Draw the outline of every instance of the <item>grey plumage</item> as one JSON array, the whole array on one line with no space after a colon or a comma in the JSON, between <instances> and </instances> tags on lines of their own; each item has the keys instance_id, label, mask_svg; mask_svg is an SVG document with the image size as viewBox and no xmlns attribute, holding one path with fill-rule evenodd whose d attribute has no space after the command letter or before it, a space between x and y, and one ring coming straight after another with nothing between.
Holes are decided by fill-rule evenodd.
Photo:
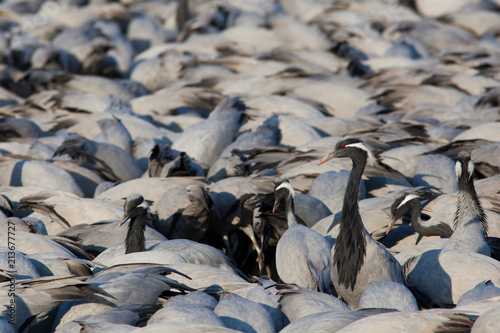
<instances>
[{"instance_id":1,"label":"grey plumage","mask_svg":"<svg viewBox=\"0 0 500 333\"><path fill-rule=\"evenodd\" d=\"M87 252L97 255L113 245L123 242L129 229L120 228L116 229L119 222L103 221L90 224L80 224L69 228L57 234L59 236L65 237L75 241L78 241ZM146 240L154 240L159 242L167 240L166 238L154 229L146 225L145 230L145 236Z\"/></svg>"},{"instance_id":2,"label":"grey plumage","mask_svg":"<svg viewBox=\"0 0 500 333\"><path fill-rule=\"evenodd\" d=\"M125 181L140 177L142 172L137 163L129 154L121 148L111 144L91 141L81 137L73 137L65 140L56 150L53 156L57 156L67 154L73 159L89 163L92 168L104 177L110 180L115 181L120 180Z\"/></svg>"},{"instance_id":3,"label":"grey plumage","mask_svg":"<svg viewBox=\"0 0 500 333\"><path fill-rule=\"evenodd\" d=\"M368 287L369 282L387 280L404 283L401 266L391 254L369 235L362 223L359 211L358 196L361 177L368 159L373 163L374 157L371 152L358 137L348 137L338 142L333 150L317 164L321 164L333 158L348 157L352 160L353 165L346 189L342 210L339 233L332 252L332 260L331 279L338 294L353 308L357 308L361 296Z\"/></svg>"},{"instance_id":4,"label":"grey plumage","mask_svg":"<svg viewBox=\"0 0 500 333\"><path fill-rule=\"evenodd\" d=\"M420 197L417 195L409 193L404 193L396 198L391 206L392 221L387 230L386 235L390 231L395 222L407 214L409 214L411 218L411 224L414 230L420 235L417 241L417 245L422 236L440 236L448 239L453 233L453 229L446 223L441 221L437 221L431 224L431 220L425 221L420 217L421 212Z\"/></svg>"},{"instance_id":5,"label":"grey plumage","mask_svg":"<svg viewBox=\"0 0 500 333\"><path fill-rule=\"evenodd\" d=\"M500 289L496 286L489 280L481 282L472 289L463 294L460 298L457 303L457 307L489 299L495 297L500 296Z\"/></svg>"},{"instance_id":6,"label":"grey plumage","mask_svg":"<svg viewBox=\"0 0 500 333\"><path fill-rule=\"evenodd\" d=\"M154 224L158 230L167 237L172 239L183 238L199 241L204 237L209 225L213 204L212 200L204 184L199 183L194 185L182 186L172 188L165 192L158 201L158 221Z\"/></svg>"},{"instance_id":7,"label":"grey plumage","mask_svg":"<svg viewBox=\"0 0 500 333\"><path fill-rule=\"evenodd\" d=\"M184 152L179 152L173 149L168 145L163 145L161 146L156 144L151 151L148 160L148 175L151 177L162 177L185 176L199 176L204 177L204 172L200 165L191 160L191 158Z\"/></svg>"},{"instance_id":8,"label":"grey plumage","mask_svg":"<svg viewBox=\"0 0 500 333\"><path fill-rule=\"evenodd\" d=\"M485 238L487 236L488 226L486 216L477 195L472 178L474 170L474 165L468 153L463 151L458 154L456 166L459 188L455 218L455 230L453 234L443 247L444 250L457 249L470 251L490 256L491 252Z\"/></svg>"},{"instance_id":9,"label":"grey plumage","mask_svg":"<svg viewBox=\"0 0 500 333\"><path fill-rule=\"evenodd\" d=\"M248 333L269 333L274 332L274 325L270 314L265 310L263 306L258 303L251 301L232 293L223 293L219 302L214 311L224 323L225 326L236 330ZM255 318L259 318L259 320L255 320Z\"/></svg>"},{"instance_id":10,"label":"grey plumage","mask_svg":"<svg viewBox=\"0 0 500 333\"><path fill-rule=\"evenodd\" d=\"M119 228L125 221L130 220L127 235L125 240L126 246L126 254L136 252L140 252L145 251L145 239L144 232L146 225L146 223L150 213L149 206L142 196L132 192L127 198L124 204L124 214L118 225Z\"/></svg>"},{"instance_id":11,"label":"grey plumage","mask_svg":"<svg viewBox=\"0 0 500 333\"><path fill-rule=\"evenodd\" d=\"M35 138L39 137L42 133L42 131L38 125L34 122L28 119L12 118L0 118L0 141L6 141L12 138Z\"/></svg>"},{"instance_id":12,"label":"grey plumage","mask_svg":"<svg viewBox=\"0 0 500 333\"><path fill-rule=\"evenodd\" d=\"M98 120L98 124L102 131L94 138L94 141L106 143L113 144L123 149L124 151L129 152L131 151L132 143L132 138L130 134L120 120L113 115L113 117L105 119Z\"/></svg>"},{"instance_id":13,"label":"grey plumage","mask_svg":"<svg viewBox=\"0 0 500 333\"><path fill-rule=\"evenodd\" d=\"M429 188L433 188L443 193L451 193L457 191L458 188L453 170L454 170L454 161L447 156L435 154L437 155L428 155L419 160L415 167L413 182L413 186L425 186Z\"/></svg>"},{"instance_id":14,"label":"grey plumage","mask_svg":"<svg viewBox=\"0 0 500 333\"><path fill-rule=\"evenodd\" d=\"M485 312L478 317L475 322L472 328L471 333L491 333L495 332L498 328L498 317L500 314L500 305Z\"/></svg>"},{"instance_id":15,"label":"grey plumage","mask_svg":"<svg viewBox=\"0 0 500 333\"><path fill-rule=\"evenodd\" d=\"M216 107L210 114L208 118L186 129L174 142L172 148L180 151L184 151L190 156L196 159L196 160L209 166L215 162L226 146L233 141L240 126L245 117L243 112L246 108L245 104L236 97L226 99L219 103ZM210 137L210 141L204 139ZM192 139L197 137L197 141Z\"/></svg>"},{"instance_id":16,"label":"grey plumage","mask_svg":"<svg viewBox=\"0 0 500 333\"><path fill-rule=\"evenodd\" d=\"M499 262L489 257L490 250L485 240L485 225L486 221L473 184L472 175L474 171L474 165L468 153L460 152L456 166L456 173L459 179L459 193L457 201L456 220L457 226L452 236L446 242L442 250L430 250L408 260L404 265L407 286L413 291L419 301L427 307L434 306L449 307L454 305L464 293L473 288L479 283L485 280L490 280L495 284L500 283L500 266ZM432 271L433 275L428 275L428 271Z\"/></svg>"},{"instance_id":17,"label":"grey plumage","mask_svg":"<svg viewBox=\"0 0 500 333\"><path fill-rule=\"evenodd\" d=\"M336 213L342 210L343 199L349 176L349 171L345 170L341 170L340 172L328 171L315 178L311 184L310 190L308 194L324 202L328 207L332 213ZM365 199L366 195L366 188L363 180L360 185L359 200Z\"/></svg>"},{"instance_id":18,"label":"grey plumage","mask_svg":"<svg viewBox=\"0 0 500 333\"><path fill-rule=\"evenodd\" d=\"M287 286L278 289L278 293L281 297L279 301L280 302L281 310L286 316L289 321L293 322L308 315L330 311L341 313L349 313L350 309L347 305L336 297L328 294L314 291L297 286Z\"/></svg>"},{"instance_id":19,"label":"grey plumage","mask_svg":"<svg viewBox=\"0 0 500 333\"><path fill-rule=\"evenodd\" d=\"M418 311L419 309L417 302L411 291L402 284L391 281L372 281L368 290L367 288L360 299L359 308L380 308L395 309L402 312Z\"/></svg>"},{"instance_id":20,"label":"grey plumage","mask_svg":"<svg viewBox=\"0 0 500 333\"><path fill-rule=\"evenodd\" d=\"M41 278L29 280L21 280L16 283L16 319L15 324L16 330L23 332L27 332L31 330L44 331L49 331L55 314L53 310L63 302L68 301L85 301L114 306L102 296L110 296L100 288L71 277L65 277L63 278ZM2 292L2 304L10 304L8 292L10 282L5 282L0 285ZM2 310L2 315L6 316L8 313L8 308Z\"/></svg>"},{"instance_id":21,"label":"grey plumage","mask_svg":"<svg viewBox=\"0 0 500 333\"><path fill-rule=\"evenodd\" d=\"M288 230L283 234L278 242L276 250L276 267L278 274L283 281L287 283L295 283L300 286L319 291L329 292L330 274L330 245L324 237L315 231L303 225L299 225L295 217L293 196L294 198L294 190L288 180L283 180L278 182L275 188L275 207L283 200L285 201L288 226Z\"/></svg>"}]
</instances>

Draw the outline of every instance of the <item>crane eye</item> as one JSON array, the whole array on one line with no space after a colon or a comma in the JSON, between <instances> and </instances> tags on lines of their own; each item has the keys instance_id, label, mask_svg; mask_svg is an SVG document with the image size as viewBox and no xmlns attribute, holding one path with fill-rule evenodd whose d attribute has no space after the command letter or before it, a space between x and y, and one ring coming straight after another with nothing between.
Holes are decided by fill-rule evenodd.
<instances>
[{"instance_id":1,"label":"crane eye","mask_svg":"<svg viewBox=\"0 0 500 333\"><path fill-rule=\"evenodd\" d=\"M341 147L339 148L344 149L345 147L345 145L343 144L339 146Z\"/></svg>"},{"instance_id":2,"label":"crane eye","mask_svg":"<svg viewBox=\"0 0 500 333\"><path fill-rule=\"evenodd\" d=\"M394 211L397 211L397 208L394 208Z\"/></svg>"}]
</instances>

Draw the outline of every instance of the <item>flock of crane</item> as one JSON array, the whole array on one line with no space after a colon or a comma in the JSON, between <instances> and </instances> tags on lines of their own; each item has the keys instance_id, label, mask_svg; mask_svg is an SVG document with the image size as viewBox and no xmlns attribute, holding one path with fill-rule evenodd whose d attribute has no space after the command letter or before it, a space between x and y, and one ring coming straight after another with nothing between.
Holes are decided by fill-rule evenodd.
<instances>
[{"instance_id":1,"label":"flock of crane","mask_svg":"<svg viewBox=\"0 0 500 333\"><path fill-rule=\"evenodd\" d=\"M495 0L334 0L48 0L4 0L0 8L0 332L243 332L247 333L298 332L499 332L500 306L500 2Z\"/></svg>"}]
</instances>

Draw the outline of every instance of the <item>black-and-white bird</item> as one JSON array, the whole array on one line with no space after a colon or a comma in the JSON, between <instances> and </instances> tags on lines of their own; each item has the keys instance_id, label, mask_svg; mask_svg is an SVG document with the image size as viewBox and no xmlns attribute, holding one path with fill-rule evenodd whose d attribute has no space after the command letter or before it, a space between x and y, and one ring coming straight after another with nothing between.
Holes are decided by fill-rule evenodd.
<instances>
[{"instance_id":1,"label":"black-and-white bird","mask_svg":"<svg viewBox=\"0 0 500 333\"><path fill-rule=\"evenodd\" d=\"M294 283L300 286L319 291L329 292L330 274L330 254L331 248L328 242L322 235L311 229L298 223L295 217L294 208L294 190L289 181L285 179L278 182L275 188L275 200L273 212L281 201L285 201L288 226L288 230L282 235L277 245L276 252L276 268L279 276L285 283Z\"/></svg>"},{"instance_id":2,"label":"black-and-white bird","mask_svg":"<svg viewBox=\"0 0 500 333\"><path fill-rule=\"evenodd\" d=\"M318 166L333 158L349 157L353 165L349 177L344 198L339 233L332 254L331 262L332 266L331 273L332 282L337 292L347 303L352 308L357 308L362 295L369 286L369 282L388 280L404 284L402 268L395 258L366 231L361 219L358 200L360 181L368 159L373 165L375 158L373 154L359 137L347 137L337 143L334 149L318 162Z\"/></svg>"}]
</instances>

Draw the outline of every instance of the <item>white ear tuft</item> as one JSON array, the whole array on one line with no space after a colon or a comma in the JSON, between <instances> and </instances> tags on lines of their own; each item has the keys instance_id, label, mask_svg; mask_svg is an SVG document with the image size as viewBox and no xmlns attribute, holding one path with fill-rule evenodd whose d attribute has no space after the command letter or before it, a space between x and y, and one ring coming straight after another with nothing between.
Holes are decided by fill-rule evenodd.
<instances>
[{"instance_id":1,"label":"white ear tuft","mask_svg":"<svg viewBox=\"0 0 500 333\"><path fill-rule=\"evenodd\" d=\"M462 173L462 167L460 162L458 160L455 165L455 170L457 178L461 178L460 177Z\"/></svg>"},{"instance_id":2,"label":"white ear tuft","mask_svg":"<svg viewBox=\"0 0 500 333\"><path fill-rule=\"evenodd\" d=\"M354 143L346 145L346 147L356 147L366 151L368 156L368 161L370 164L370 165L374 166L376 161L375 157L373 153L364 143L360 142L356 143Z\"/></svg>"},{"instance_id":3,"label":"white ear tuft","mask_svg":"<svg viewBox=\"0 0 500 333\"><path fill-rule=\"evenodd\" d=\"M275 190L284 189L288 190L292 197L294 197L294 190L292 186L289 182L284 182L278 186Z\"/></svg>"},{"instance_id":4,"label":"white ear tuft","mask_svg":"<svg viewBox=\"0 0 500 333\"><path fill-rule=\"evenodd\" d=\"M402 206L411 200L415 199L419 199L420 197L418 195L412 194L408 194L404 199L399 205L397 208L399 209Z\"/></svg>"},{"instance_id":5,"label":"white ear tuft","mask_svg":"<svg viewBox=\"0 0 500 333\"><path fill-rule=\"evenodd\" d=\"M471 161L473 160L469 160L468 163L468 170L469 178L468 176L469 180L472 176L472 175L474 172L475 167L473 162Z\"/></svg>"},{"instance_id":6,"label":"white ear tuft","mask_svg":"<svg viewBox=\"0 0 500 333\"><path fill-rule=\"evenodd\" d=\"M150 207L146 200L144 200L141 204L136 207L139 208L144 208L148 213L149 215L151 211L150 212Z\"/></svg>"}]
</instances>

